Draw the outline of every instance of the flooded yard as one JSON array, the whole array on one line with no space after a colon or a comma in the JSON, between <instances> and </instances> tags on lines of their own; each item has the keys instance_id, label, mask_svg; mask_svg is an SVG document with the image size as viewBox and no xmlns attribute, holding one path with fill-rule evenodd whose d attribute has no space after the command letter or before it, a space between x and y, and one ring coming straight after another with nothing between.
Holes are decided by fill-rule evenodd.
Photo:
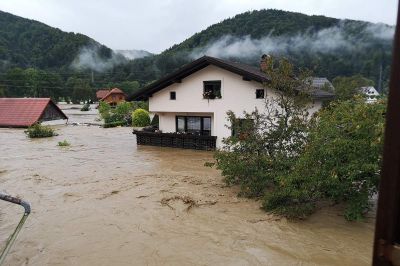
<instances>
[{"instance_id":1,"label":"flooded yard","mask_svg":"<svg viewBox=\"0 0 400 266\"><path fill-rule=\"evenodd\" d=\"M237 189L225 187L221 176L217 170L204 167L204 163L212 159L212 153L208 152L143 146L138 147L130 128L116 128L104 129L97 126L69 126L57 126L58 137L30 141L20 129L0 129L0 191L26 199L32 206L32 212L5 262L6 265L369 265L371 261L374 219L356 223L346 222L335 208L319 211L308 220L300 222L290 222L259 210L260 202L237 197ZM0 244L2 249L7 237L13 232L23 208L0 202ZM67 110L72 122L95 122L96 112L84 115L78 110ZM71 143L71 147L58 147L57 142L65 139Z\"/></svg>"}]
</instances>

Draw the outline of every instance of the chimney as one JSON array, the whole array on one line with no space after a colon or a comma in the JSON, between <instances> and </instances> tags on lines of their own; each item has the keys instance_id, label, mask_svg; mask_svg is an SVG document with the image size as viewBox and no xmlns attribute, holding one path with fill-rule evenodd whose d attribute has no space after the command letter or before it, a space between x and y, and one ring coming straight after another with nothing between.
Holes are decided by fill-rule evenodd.
<instances>
[{"instance_id":1,"label":"chimney","mask_svg":"<svg viewBox=\"0 0 400 266\"><path fill-rule=\"evenodd\" d=\"M270 55L264 54L263 54L260 61L260 69L262 72L266 72L268 68L268 62L271 57Z\"/></svg>"}]
</instances>

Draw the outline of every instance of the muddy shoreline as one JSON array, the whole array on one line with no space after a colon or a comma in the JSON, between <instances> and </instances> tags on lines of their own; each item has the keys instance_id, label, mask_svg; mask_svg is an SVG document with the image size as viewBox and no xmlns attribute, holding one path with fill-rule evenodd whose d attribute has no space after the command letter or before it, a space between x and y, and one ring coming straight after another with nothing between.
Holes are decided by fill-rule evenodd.
<instances>
[{"instance_id":1,"label":"muddy shoreline","mask_svg":"<svg viewBox=\"0 0 400 266\"><path fill-rule=\"evenodd\" d=\"M5 265L331 265L369 265L371 261L374 222L373 217L362 223L346 222L335 207L319 211L308 220L300 222L291 222L261 211L258 202L237 197L237 188L229 188L225 186L218 171L203 166L205 162L212 159L212 153L208 152L154 147L137 147L130 128L115 128L105 129L94 126L65 126L57 126L59 136L50 139L28 140L20 129L0 129L0 190L27 199L32 205L32 213L6 260ZM19 207L0 202L0 246L14 229L22 211ZM84 115L70 115L80 122L95 121L96 113ZM56 143L65 139L72 143L70 147L59 148Z\"/></svg>"}]
</instances>

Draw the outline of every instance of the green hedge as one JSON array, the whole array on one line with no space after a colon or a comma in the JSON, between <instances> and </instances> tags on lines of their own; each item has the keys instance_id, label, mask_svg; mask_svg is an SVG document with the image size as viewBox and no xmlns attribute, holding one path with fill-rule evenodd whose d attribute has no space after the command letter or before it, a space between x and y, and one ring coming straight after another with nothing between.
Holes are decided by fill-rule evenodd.
<instances>
[{"instance_id":1,"label":"green hedge","mask_svg":"<svg viewBox=\"0 0 400 266\"><path fill-rule=\"evenodd\" d=\"M44 126L38 123L36 123L27 129L25 132L29 138L38 138L51 137L57 135L55 132L52 128L48 126Z\"/></svg>"},{"instance_id":2,"label":"green hedge","mask_svg":"<svg viewBox=\"0 0 400 266\"><path fill-rule=\"evenodd\" d=\"M143 109L136 109L132 114L132 125L138 127L144 127L150 125L150 119L149 112Z\"/></svg>"},{"instance_id":3,"label":"green hedge","mask_svg":"<svg viewBox=\"0 0 400 266\"><path fill-rule=\"evenodd\" d=\"M103 126L103 128L109 128L121 126L126 126L126 122L124 121L117 121L113 122L105 123Z\"/></svg>"}]
</instances>

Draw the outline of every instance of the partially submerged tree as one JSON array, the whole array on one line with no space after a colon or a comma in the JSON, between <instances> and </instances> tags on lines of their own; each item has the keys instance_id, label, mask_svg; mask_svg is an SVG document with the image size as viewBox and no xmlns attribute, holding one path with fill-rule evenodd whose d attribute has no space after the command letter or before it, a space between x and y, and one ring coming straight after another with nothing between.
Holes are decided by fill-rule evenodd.
<instances>
[{"instance_id":1,"label":"partially submerged tree","mask_svg":"<svg viewBox=\"0 0 400 266\"><path fill-rule=\"evenodd\" d=\"M241 194L250 197L262 196L267 188L276 185L276 176L287 174L290 170L291 166L301 152L305 144L307 131L309 126L310 116L308 111L311 103L310 95L311 87L309 73L305 71L300 71L296 73L292 65L285 58L275 64L272 58L268 58L266 72L272 81L266 85L273 95L266 98L265 110L256 110L251 113L244 113L241 118L232 112L228 113L229 127L233 132L232 136L223 140L224 147L214 155L217 162L217 168L221 170L228 184L239 184L241 188Z\"/></svg>"},{"instance_id":2,"label":"partially submerged tree","mask_svg":"<svg viewBox=\"0 0 400 266\"><path fill-rule=\"evenodd\" d=\"M263 207L267 210L290 217L301 218L309 214L314 210L316 203L322 200L345 204L345 217L349 220L358 220L362 218L370 206L370 199L377 191L380 173L380 165L383 146L384 116L386 103L381 100L374 103L366 103L362 96L351 100L332 103L329 107L321 111L318 116L318 120L310 130L307 144L304 151L299 157L288 175L279 175L276 189L266 194Z\"/></svg>"}]
</instances>

